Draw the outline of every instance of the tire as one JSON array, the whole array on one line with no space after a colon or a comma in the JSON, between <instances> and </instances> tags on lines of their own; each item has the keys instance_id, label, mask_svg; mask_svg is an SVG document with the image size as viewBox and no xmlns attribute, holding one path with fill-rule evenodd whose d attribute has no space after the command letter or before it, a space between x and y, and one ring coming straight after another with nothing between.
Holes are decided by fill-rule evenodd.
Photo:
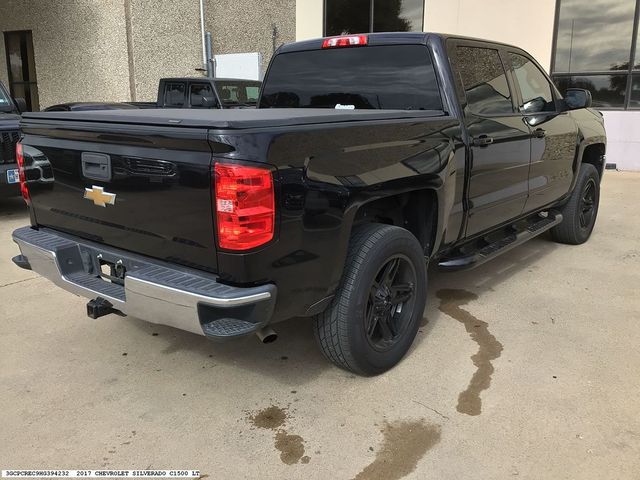
<instances>
[{"instance_id":1,"label":"tire","mask_svg":"<svg viewBox=\"0 0 640 480\"><path fill-rule=\"evenodd\" d=\"M416 336L426 304L427 266L422 247L414 235L402 228L380 224L367 224L355 229L350 242L346 263L341 282L329 307L314 318L314 333L319 346L325 357L339 367L361 375L370 376L380 374L392 368L404 357Z\"/></svg>"},{"instance_id":2,"label":"tire","mask_svg":"<svg viewBox=\"0 0 640 480\"><path fill-rule=\"evenodd\" d=\"M551 230L552 238L557 242L566 244L577 245L585 243L589 238L593 230L597 216L600 194L600 178L595 166L583 162L580 167L575 187L568 201L562 208L563 221Z\"/></svg>"}]
</instances>

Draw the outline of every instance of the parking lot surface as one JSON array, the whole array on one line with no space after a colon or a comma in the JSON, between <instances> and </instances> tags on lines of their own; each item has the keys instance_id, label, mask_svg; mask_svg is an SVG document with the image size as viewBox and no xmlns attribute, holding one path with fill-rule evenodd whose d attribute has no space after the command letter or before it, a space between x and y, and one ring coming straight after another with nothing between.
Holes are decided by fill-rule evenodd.
<instances>
[{"instance_id":1,"label":"parking lot surface","mask_svg":"<svg viewBox=\"0 0 640 480\"><path fill-rule=\"evenodd\" d=\"M315 346L309 319L295 319L276 325L279 341L262 346L255 337L219 344L189 333L113 315L94 321L85 316L85 301L10 263L17 250L10 238L12 230L29 222L27 212L20 199L0 202L0 468L199 469L203 478L370 479L640 479L640 294L640 174L607 172L604 180L599 219L590 242L582 246L558 245L544 235L472 271L445 275L431 268L428 305L423 324L409 355L396 369L376 378L360 378L329 365Z\"/></svg>"}]
</instances>

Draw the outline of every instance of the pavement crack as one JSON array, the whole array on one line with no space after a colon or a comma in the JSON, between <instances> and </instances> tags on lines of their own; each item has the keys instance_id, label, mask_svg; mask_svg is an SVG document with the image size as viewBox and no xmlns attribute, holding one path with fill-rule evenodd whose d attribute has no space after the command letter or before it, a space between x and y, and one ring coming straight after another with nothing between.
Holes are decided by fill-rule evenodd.
<instances>
[{"instance_id":1,"label":"pavement crack","mask_svg":"<svg viewBox=\"0 0 640 480\"><path fill-rule=\"evenodd\" d=\"M32 277L16 281L7 283L7 284L0 285L0 288L4 288L5 287L30 281L38 278L39 277L36 276Z\"/></svg>"},{"instance_id":2,"label":"pavement crack","mask_svg":"<svg viewBox=\"0 0 640 480\"><path fill-rule=\"evenodd\" d=\"M437 414L438 415L442 418L447 420L451 419L449 417L443 414L437 410L423 403L416 400L413 400L413 402L424 407L425 408Z\"/></svg>"},{"instance_id":3,"label":"pavement crack","mask_svg":"<svg viewBox=\"0 0 640 480\"><path fill-rule=\"evenodd\" d=\"M499 358L503 349L502 344L488 331L488 323L480 320L461 307L478 298L475 294L464 290L454 289L444 289L437 292L438 297L441 301L439 310L463 324L471 339L478 344L478 352L470 358L477 369L473 375L466 390L459 394L457 409L458 412L473 416L480 415L482 404L480 393L489 388L494 370L492 360Z\"/></svg>"}]
</instances>

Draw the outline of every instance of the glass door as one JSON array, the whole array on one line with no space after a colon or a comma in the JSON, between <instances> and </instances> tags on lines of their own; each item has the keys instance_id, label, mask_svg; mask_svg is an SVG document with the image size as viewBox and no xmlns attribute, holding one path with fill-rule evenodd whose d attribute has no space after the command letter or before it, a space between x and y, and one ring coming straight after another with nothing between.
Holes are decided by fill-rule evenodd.
<instances>
[{"instance_id":1,"label":"glass door","mask_svg":"<svg viewBox=\"0 0 640 480\"><path fill-rule=\"evenodd\" d=\"M39 104L35 65L33 50L32 31L14 31L4 33L5 46L7 57L7 67L9 78L9 86L11 94L14 98L24 98L26 102L28 111L35 111L39 110Z\"/></svg>"}]
</instances>

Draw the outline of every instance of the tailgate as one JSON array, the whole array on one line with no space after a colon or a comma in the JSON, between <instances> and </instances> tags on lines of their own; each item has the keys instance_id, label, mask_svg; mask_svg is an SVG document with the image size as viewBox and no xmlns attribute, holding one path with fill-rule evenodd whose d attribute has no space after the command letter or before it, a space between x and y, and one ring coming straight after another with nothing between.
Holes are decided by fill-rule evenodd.
<instances>
[{"instance_id":1,"label":"tailgate","mask_svg":"<svg viewBox=\"0 0 640 480\"><path fill-rule=\"evenodd\" d=\"M200 269L216 272L216 256L211 197L211 150L207 141L207 129L191 128L71 122L60 120L26 121L22 126L24 134L25 172L31 196L33 212L37 224L125 250Z\"/></svg>"}]
</instances>

